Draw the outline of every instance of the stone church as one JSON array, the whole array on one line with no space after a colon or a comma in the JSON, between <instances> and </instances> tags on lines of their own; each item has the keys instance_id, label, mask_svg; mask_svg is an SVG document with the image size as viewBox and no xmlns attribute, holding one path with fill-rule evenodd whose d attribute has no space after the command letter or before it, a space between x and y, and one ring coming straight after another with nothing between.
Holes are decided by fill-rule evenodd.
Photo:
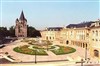
<instances>
[{"instance_id":1,"label":"stone church","mask_svg":"<svg viewBox=\"0 0 100 66\"><path fill-rule=\"evenodd\" d=\"M27 20L24 15L23 11L22 10L19 20L18 18L16 19L15 32L16 37L27 37Z\"/></svg>"}]
</instances>

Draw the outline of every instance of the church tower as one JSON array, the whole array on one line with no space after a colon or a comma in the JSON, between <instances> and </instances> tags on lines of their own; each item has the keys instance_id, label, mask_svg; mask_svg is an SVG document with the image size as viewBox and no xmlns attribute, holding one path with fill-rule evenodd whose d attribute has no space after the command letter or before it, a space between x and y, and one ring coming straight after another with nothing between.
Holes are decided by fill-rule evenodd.
<instances>
[{"instance_id":1,"label":"church tower","mask_svg":"<svg viewBox=\"0 0 100 66\"><path fill-rule=\"evenodd\" d=\"M19 20L17 17L16 21L15 32L16 37L27 37L27 20L24 15L23 11L22 10Z\"/></svg>"}]
</instances>

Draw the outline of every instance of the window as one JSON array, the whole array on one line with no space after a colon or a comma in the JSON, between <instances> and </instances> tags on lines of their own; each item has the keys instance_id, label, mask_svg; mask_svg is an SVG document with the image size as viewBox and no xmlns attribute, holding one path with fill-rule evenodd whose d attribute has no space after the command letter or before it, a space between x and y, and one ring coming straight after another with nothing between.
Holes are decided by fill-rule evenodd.
<instances>
[{"instance_id":1,"label":"window","mask_svg":"<svg viewBox=\"0 0 100 66\"><path fill-rule=\"evenodd\" d=\"M47 35L46 40L48 40L48 36Z\"/></svg>"},{"instance_id":2,"label":"window","mask_svg":"<svg viewBox=\"0 0 100 66\"><path fill-rule=\"evenodd\" d=\"M94 50L94 55L95 57L99 57L99 51L98 50Z\"/></svg>"},{"instance_id":3,"label":"window","mask_svg":"<svg viewBox=\"0 0 100 66\"><path fill-rule=\"evenodd\" d=\"M93 33L94 35L94 31L92 31Z\"/></svg>"},{"instance_id":4,"label":"window","mask_svg":"<svg viewBox=\"0 0 100 66\"><path fill-rule=\"evenodd\" d=\"M50 38L51 40L51 37Z\"/></svg>"},{"instance_id":5,"label":"window","mask_svg":"<svg viewBox=\"0 0 100 66\"><path fill-rule=\"evenodd\" d=\"M99 25L100 27L100 22Z\"/></svg>"},{"instance_id":6,"label":"window","mask_svg":"<svg viewBox=\"0 0 100 66\"><path fill-rule=\"evenodd\" d=\"M69 41L67 39L66 44L69 44Z\"/></svg>"},{"instance_id":7,"label":"window","mask_svg":"<svg viewBox=\"0 0 100 66\"><path fill-rule=\"evenodd\" d=\"M96 36L98 36L98 31L96 29Z\"/></svg>"},{"instance_id":8,"label":"window","mask_svg":"<svg viewBox=\"0 0 100 66\"><path fill-rule=\"evenodd\" d=\"M86 42L86 46L87 48L87 44Z\"/></svg>"},{"instance_id":9,"label":"window","mask_svg":"<svg viewBox=\"0 0 100 66\"><path fill-rule=\"evenodd\" d=\"M54 37L53 38L54 40Z\"/></svg>"},{"instance_id":10,"label":"window","mask_svg":"<svg viewBox=\"0 0 100 66\"><path fill-rule=\"evenodd\" d=\"M98 39L95 40L98 41Z\"/></svg>"},{"instance_id":11,"label":"window","mask_svg":"<svg viewBox=\"0 0 100 66\"><path fill-rule=\"evenodd\" d=\"M92 39L93 41L95 40L93 39Z\"/></svg>"}]
</instances>

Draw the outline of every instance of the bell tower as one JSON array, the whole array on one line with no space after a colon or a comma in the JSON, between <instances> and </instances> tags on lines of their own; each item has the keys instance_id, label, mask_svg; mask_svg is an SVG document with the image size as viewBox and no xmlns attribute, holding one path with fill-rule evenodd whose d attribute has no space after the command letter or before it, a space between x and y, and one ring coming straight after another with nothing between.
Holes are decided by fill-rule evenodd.
<instances>
[{"instance_id":1,"label":"bell tower","mask_svg":"<svg viewBox=\"0 0 100 66\"><path fill-rule=\"evenodd\" d=\"M23 11L22 11L19 19L17 18L15 22L16 22L15 29L15 33L16 37L27 37L27 20L24 15Z\"/></svg>"}]
</instances>

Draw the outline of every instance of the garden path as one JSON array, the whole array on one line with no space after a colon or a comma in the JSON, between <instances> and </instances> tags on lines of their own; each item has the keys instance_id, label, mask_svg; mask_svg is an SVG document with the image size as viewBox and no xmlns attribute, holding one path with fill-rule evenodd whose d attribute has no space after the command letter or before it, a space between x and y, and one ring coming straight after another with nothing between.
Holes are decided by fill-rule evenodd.
<instances>
[{"instance_id":1,"label":"garden path","mask_svg":"<svg viewBox=\"0 0 100 66\"><path fill-rule=\"evenodd\" d=\"M58 56L56 55L51 51L47 50L49 51L45 50L48 55L51 56Z\"/></svg>"}]
</instances>

